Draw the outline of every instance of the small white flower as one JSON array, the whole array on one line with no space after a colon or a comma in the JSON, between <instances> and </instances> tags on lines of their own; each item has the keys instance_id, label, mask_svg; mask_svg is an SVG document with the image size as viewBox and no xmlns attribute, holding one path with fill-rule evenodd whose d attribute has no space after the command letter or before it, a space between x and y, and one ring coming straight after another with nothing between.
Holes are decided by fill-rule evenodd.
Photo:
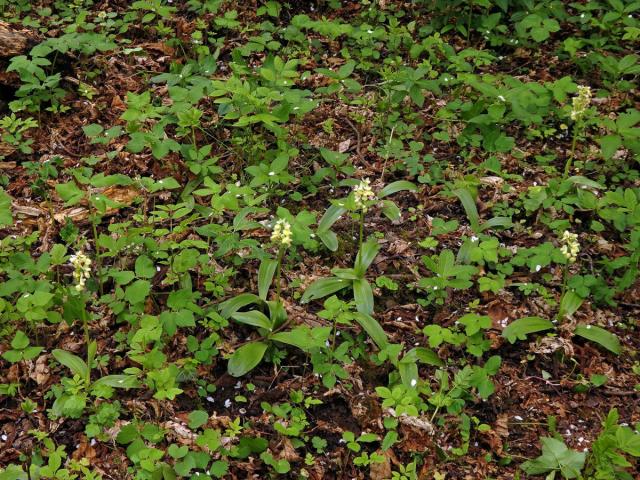
<instances>
[{"instance_id":1,"label":"small white flower","mask_svg":"<svg viewBox=\"0 0 640 480\"><path fill-rule=\"evenodd\" d=\"M570 115L572 120L576 121L581 119L585 116L586 111L590 104L592 96L591 88L588 86L577 86L578 94L573 98L572 103L572 109Z\"/></svg>"},{"instance_id":2,"label":"small white flower","mask_svg":"<svg viewBox=\"0 0 640 480\"><path fill-rule=\"evenodd\" d=\"M230 399L226 399L224 403L225 408L230 408L232 404L231 400Z\"/></svg>"},{"instance_id":3,"label":"small white flower","mask_svg":"<svg viewBox=\"0 0 640 480\"><path fill-rule=\"evenodd\" d=\"M91 272L91 259L85 255L82 251L70 257L70 262L74 269L73 276L76 283L75 288L78 291L82 291L85 287L86 281L89 277Z\"/></svg>"},{"instance_id":4,"label":"small white flower","mask_svg":"<svg viewBox=\"0 0 640 480\"><path fill-rule=\"evenodd\" d=\"M412 379L410 383L412 387L415 387L417 385L417 381L416 379Z\"/></svg>"},{"instance_id":5,"label":"small white flower","mask_svg":"<svg viewBox=\"0 0 640 480\"><path fill-rule=\"evenodd\" d=\"M275 172L274 171L270 171L268 174L268 176L274 176L275 174Z\"/></svg>"},{"instance_id":6,"label":"small white flower","mask_svg":"<svg viewBox=\"0 0 640 480\"><path fill-rule=\"evenodd\" d=\"M567 259L570 263L574 263L577 259L577 256L580 250L580 245L578 241L578 235L564 230L561 240L562 245L560 249L562 253Z\"/></svg>"},{"instance_id":7,"label":"small white flower","mask_svg":"<svg viewBox=\"0 0 640 480\"><path fill-rule=\"evenodd\" d=\"M539 272L541 269L542 268L541 265L536 265L535 270L537 272Z\"/></svg>"},{"instance_id":8,"label":"small white flower","mask_svg":"<svg viewBox=\"0 0 640 480\"><path fill-rule=\"evenodd\" d=\"M274 243L278 243L285 247L291 246L292 236L291 226L288 221L284 219L280 219L275 223L271 237L271 241Z\"/></svg>"},{"instance_id":9,"label":"small white flower","mask_svg":"<svg viewBox=\"0 0 640 480\"><path fill-rule=\"evenodd\" d=\"M498 97L497 98L503 102L507 101L506 100L504 96L502 95L498 95Z\"/></svg>"},{"instance_id":10,"label":"small white flower","mask_svg":"<svg viewBox=\"0 0 640 480\"><path fill-rule=\"evenodd\" d=\"M372 189L370 184L370 180L367 178L363 180L353 188L354 198L356 207L366 213L369 207L368 202L375 200L375 194Z\"/></svg>"}]
</instances>

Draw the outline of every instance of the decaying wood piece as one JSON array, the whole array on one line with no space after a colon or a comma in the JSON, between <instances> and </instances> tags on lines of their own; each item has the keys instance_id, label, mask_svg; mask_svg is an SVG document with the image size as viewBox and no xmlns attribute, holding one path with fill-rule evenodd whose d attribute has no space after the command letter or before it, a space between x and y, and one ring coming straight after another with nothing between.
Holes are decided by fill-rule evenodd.
<instances>
[{"instance_id":1,"label":"decaying wood piece","mask_svg":"<svg viewBox=\"0 0 640 480\"><path fill-rule=\"evenodd\" d=\"M31 38L23 33L10 28L10 26L4 22L0 22L0 57L10 57L26 53L32 44Z\"/></svg>"}]
</instances>

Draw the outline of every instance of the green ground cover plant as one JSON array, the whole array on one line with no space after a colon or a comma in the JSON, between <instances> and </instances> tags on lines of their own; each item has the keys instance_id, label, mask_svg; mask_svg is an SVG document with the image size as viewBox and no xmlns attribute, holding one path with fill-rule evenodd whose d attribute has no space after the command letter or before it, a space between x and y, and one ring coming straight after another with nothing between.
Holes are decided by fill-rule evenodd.
<instances>
[{"instance_id":1,"label":"green ground cover plant","mask_svg":"<svg viewBox=\"0 0 640 480\"><path fill-rule=\"evenodd\" d=\"M634 0L546 1L522 0L255 0L140 0L129 2L0 0L0 480L142 480L266 478L315 479L635 479L640 471L640 189L639 2Z\"/></svg>"}]
</instances>

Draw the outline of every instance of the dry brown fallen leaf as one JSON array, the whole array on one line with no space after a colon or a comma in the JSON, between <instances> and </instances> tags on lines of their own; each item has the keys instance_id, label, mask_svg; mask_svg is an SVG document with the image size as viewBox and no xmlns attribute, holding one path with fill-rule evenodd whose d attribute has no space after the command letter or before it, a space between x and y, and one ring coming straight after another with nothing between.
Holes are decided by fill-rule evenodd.
<instances>
[{"instance_id":1,"label":"dry brown fallen leaf","mask_svg":"<svg viewBox=\"0 0 640 480\"><path fill-rule=\"evenodd\" d=\"M48 367L48 363L49 355L45 354L38 357L36 361L33 369L30 373L30 378L35 380L38 385L42 385L46 383L50 377L50 371Z\"/></svg>"},{"instance_id":2,"label":"dry brown fallen leaf","mask_svg":"<svg viewBox=\"0 0 640 480\"><path fill-rule=\"evenodd\" d=\"M380 463L376 462L370 464L370 478L373 480L387 480L391 478L392 472L390 459L388 455L384 452L382 450L378 450L376 453L382 456L384 460Z\"/></svg>"}]
</instances>

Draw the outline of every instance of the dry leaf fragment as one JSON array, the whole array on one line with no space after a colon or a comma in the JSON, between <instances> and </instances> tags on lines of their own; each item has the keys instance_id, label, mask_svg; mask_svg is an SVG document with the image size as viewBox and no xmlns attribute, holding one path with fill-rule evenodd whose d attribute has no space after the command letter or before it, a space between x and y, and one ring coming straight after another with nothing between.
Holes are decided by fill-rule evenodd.
<instances>
[{"instance_id":1,"label":"dry leaf fragment","mask_svg":"<svg viewBox=\"0 0 640 480\"><path fill-rule=\"evenodd\" d=\"M338 146L338 150L341 154L342 153L346 152L349 148L351 144L351 139L347 139L347 140L340 142Z\"/></svg>"},{"instance_id":2,"label":"dry leaf fragment","mask_svg":"<svg viewBox=\"0 0 640 480\"><path fill-rule=\"evenodd\" d=\"M46 383L50 377L50 371L48 367L48 355L42 355L37 358L33 370L30 374L30 378L36 381L37 385L42 385Z\"/></svg>"},{"instance_id":3,"label":"dry leaf fragment","mask_svg":"<svg viewBox=\"0 0 640 480\"><path fill-rule=\"evenodd\" d=\"M374 462L370 464L370 478L373 480L387 480L391 478L392 474L391 464L390 459L386 452L381 451L383 450L379 450L375 453L382 456L384 460L380 463Z\"/></svg>"}]
</instances>

